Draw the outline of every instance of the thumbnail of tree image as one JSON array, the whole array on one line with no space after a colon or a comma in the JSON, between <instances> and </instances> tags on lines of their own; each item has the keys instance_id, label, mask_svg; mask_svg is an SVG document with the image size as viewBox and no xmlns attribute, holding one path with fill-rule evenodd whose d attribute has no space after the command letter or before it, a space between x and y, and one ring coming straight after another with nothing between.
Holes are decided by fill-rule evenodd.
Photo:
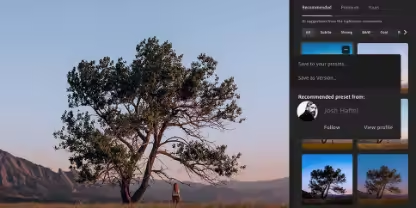
<instances>
[{"instance_id":1,"label":"thumbnail of tree image","mask_svg":"<svg viewBox=\"0 0 416 208\"><path fill-rule=\"evenodd\" d=\"M364 187L367 189L367 193L371 195L375 195L377 199L381 199L386 191L390 192L394 194L398 194L402 192L401 191L397 186L394 186L402 181L400 173L398 173L396 169L391 169L391 170L386 166L381 166L380 169L375 169L367 171L366 175L366 179Z\"/></svg>"},{"instance_id":2,"label":"thumbnail of tree image","mask_svg":"<svg viewBox=\"0 0 416 208\"><path fill-rule=\"evenodd\" d=\"M342 187L339 185L347 182L346 177L344 173L339 168L335 170L332 166L327 165L322 169L313 170L310 175L311 175L311 178L309 182L309 187L311 190L311 194L314 196L322 198L320 199L324 199L328 196L329 190L333 191L335 193L341 194L345 194L346 190Z\"/></svg>"}]
</instances>

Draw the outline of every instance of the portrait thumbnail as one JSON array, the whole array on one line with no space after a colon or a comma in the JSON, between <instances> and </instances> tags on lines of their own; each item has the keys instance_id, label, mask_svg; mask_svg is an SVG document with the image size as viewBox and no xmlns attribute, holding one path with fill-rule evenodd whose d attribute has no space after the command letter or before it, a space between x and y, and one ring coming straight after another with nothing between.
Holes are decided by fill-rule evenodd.
<instances>
[{"instance_id":1,"label":"portrait thumbnail","mask_svg":"<svg viewBox=\"0 0 416 208\"><path fill-rule=\"evenodd\" d=\"M305 139L303 140L302 141L302 148L303 150L312 151L318 150L319 151L326 151L324 150L331 151L335 151L352 150L353 146L353 140L351 139Z\"/></svg>"},{"instance_id":2,"label":"portrait thumbnail","mask_svg":"<svg viewBox=\"0 0 416 208\"><path fill-rule=\"evenodd\" d=\"M359 150L407 150L408 148L408 99L401 99L401 135L400 139L394 139L388 140L384 139L368 140L359 140L357 144Z\"/></svg>"},{"instance_id":3,"label":"portrait thumbnail","mask_svg":"<svg viewBox=\"0 0 416 208\"><path fill-rule=\"evenodd\" d=\"M357 160L357 190L358 201L360 204L371 205L402 205L408 203L408 154L359 154Z\"/></svg>"},{"instance_id":4,"label":"portrait thumbnail","mask_svg":"<svg viewBox=\"0 0 416 208\"><path fill-rule=\"evenodd\" d=\"M331 204L335 205L352 204L353 200L352 190L353 188L353 158L351 154L302 154L302 203L306 205L318 205Z\"/></svg>"},{"instance_id":5,"label":"portrait thumbnail","mask_svg":"<svg viewBox=\"0 0 416 208\"><path fill-rule=\"evenodd\" d=\"M403 94L407 94L408 92L408 44L406 43L359 43L357 46L357 54L381 54L390 55L397 54L401 56L401 93Z\"/></svg>"},{"instance_id":6,"label":"portrait thumbnail","mask_svg":"<svg viewBox=\"0 0 416 208\"><path fill-rule=\"evenodd\" d=\"M316 104L311 101L304 101L300 103L297 108L297 117L303 121L313 121L317 118L318 114L318 108Z\"/></svg>"},{"instance_id":7,"label":"portrait thumbnail","mask_svg":"<svg viewBox=\"0 0 416 208\"><path fill-rule=\"evenodd\" d=\"M343 55L341 54L349 55L353 54L353 43L349 42L304 42L302 43L301 44L301 55L320 55L318 54L327 55L332 55L330 54L339 55Z\"/></svg>"}]
</instances>

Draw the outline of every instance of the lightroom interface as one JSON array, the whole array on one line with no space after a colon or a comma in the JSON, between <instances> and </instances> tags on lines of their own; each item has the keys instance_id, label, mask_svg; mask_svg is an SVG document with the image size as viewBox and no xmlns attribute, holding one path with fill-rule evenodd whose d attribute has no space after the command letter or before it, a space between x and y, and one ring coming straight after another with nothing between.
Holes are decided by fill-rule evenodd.
<instances>
[{"instance_id":1,"label":"lightroom interface","mask_svg":"<svg viewBox=\"0 0 416 208\"><path fill-rule=\"evenodd\" d=\"M413 14L411 2L402 0L393 1L373 0L366 1L290 0L290 152L290 204L294 207L327 205L353 207L392 205L396 207L407 207L411 206L413 192L409 177L412 173L409 161L414 154L411 149L416 149L409 140L413 130L407 127L414 121L409 116L408 102L412 94L411 88L415 77L410 69L416 65L411 57L415 54Z\"/></svg>"}]
</instances>

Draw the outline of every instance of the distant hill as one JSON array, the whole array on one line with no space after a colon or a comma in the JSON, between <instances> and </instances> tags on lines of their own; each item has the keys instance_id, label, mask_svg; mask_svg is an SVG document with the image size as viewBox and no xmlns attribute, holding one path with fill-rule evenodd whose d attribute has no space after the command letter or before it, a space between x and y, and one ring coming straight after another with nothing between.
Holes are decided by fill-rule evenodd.
<instances>
[{"instance_id":1,"label":"distant hill","mask_svg":"<svg viewBox=\"0 0 416 208\"><path fill-rule=\"evenodd\" d=\"M74 173L60 170L55 172L48 168L33 163L25 159L14 156L7 152L0 150L0 202L22 202L29 201L52 202L72 202L80 200L84 202L120 202L120 196L118 187L102 186L89 186L78 184L74 182ZM192 182L190 187L185 186L181 186L181 192L185 201L192 202L210 202L214 201L233 202L256 201L267 203L288 203L289 199L289 178L275 179L277 180L248 182L238 181L231 181L225 186L216 187ZM164 201L168 200L171 193L170 185L162 181L155 181L148 189L144 197L144 202Z\"/></svg>"},{"instance_id":2,"label":"distant hill","mask_svg":"<svg viewBox=\"0 0 416 208\"><path fill-rule=\"evenodd\" d=\"M305 199L310 199L319 198L319 196L313 195L309 192L302 190L302 198ZM328 194L327 198L329 199L330 198L345 198L352 197L352 194L344 194L340 195L336 194Z\"/></svg>"},{"instance_id":3,"label":"distant hill","mask_svg":"<svg viewBox=\"0 0 416 208\"><path fill-rule=\"evenodd\" d=\"M384 194L382 198L387 199L393 199L408 198L408 195L406 194L395 195L391 194ZM358 198L365 199L375 199L376 197L377 196L369 194L365 192L363 192L358 190L357 193Z\"/></svg>"},{"instance_id":4,"label":"distant hill","mask_svg":"<svg viewBox=\"0 0 416 208\"><path fill-rule=\"evenodd\" d=\"M404 144L408 143L408 139L406 138L400 138L402 139L397 139L385 140L387 139L382 140L383 145L384 144L389 143L400 143ZM375 144L376 142L376 140L359 140L359 143L368 143Z\"/></svg>"},{"instance_id":5,"label":"distant hill","mask_svg":"<svg viewBox=\"0 0 416 208\"><path fill-rule=\"evenodd\" d=\"M312 194L303 190L302 191L302 198L305 199L311 199L315 198Z\"/></svg>"}]
</instances>

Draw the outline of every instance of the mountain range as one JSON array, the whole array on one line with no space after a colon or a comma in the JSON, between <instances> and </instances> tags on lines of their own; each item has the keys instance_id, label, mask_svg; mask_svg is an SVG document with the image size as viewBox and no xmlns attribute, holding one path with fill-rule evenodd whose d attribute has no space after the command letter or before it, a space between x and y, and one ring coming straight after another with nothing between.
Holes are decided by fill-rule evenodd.
<instances>
[{"instance_id":1,"label":"mountain range","mask_svg":"<svg viewBox=\"0 0 416 208\"><path fill-rule=\"evenodd\" d=\"M327 199L331 199L344 198L351 198L352 196L352 194L328 194L327 197ZM319 197L320 196L312 195L312 193L302 190L302 198L305 199L319 199Z\"/></svg>"},{"instance_id":2,"label":"mountain range","mask_svg":"<svg viewBox=\"0 0 416 208\"><path fill-rule=\"evenodd\" d=\"M74 179L75 175L74 172L60 170L56 173L50 169L34 163L22 158L16 157L6 151L0 150L0 202L73 202L77 201L88 202L120 202L120 193L118 187L114 187L109 185L100 185L89 186L76 183ZM190 186L181 185L181 194L185 201L202 203L207 202L223 202L232 203L249 201L252 202L275 203L288 203L289 199L289 178L275 179L277 180L247 182L243 181L231 181L223 186L212 186L199 183L188 182ZM171 192L171 186L163 181L155 180L147 190L144 196L143 202L157 202L169 200ZM138 188L133 185L132 190Z\"/></svg>"},{"instance_id":3,"label":"mountain range","mask_svg":"<svg viewBox=\"0 0 416 208\"><path fill-rule=\"evenodd\" d=\"M383 199L406 199L408 198L408 194L383 194ZM357 191L358 198L365 199L374 199L376 198L375 194L372 195L362 191Z\"/></svg>"}]
</instances>

